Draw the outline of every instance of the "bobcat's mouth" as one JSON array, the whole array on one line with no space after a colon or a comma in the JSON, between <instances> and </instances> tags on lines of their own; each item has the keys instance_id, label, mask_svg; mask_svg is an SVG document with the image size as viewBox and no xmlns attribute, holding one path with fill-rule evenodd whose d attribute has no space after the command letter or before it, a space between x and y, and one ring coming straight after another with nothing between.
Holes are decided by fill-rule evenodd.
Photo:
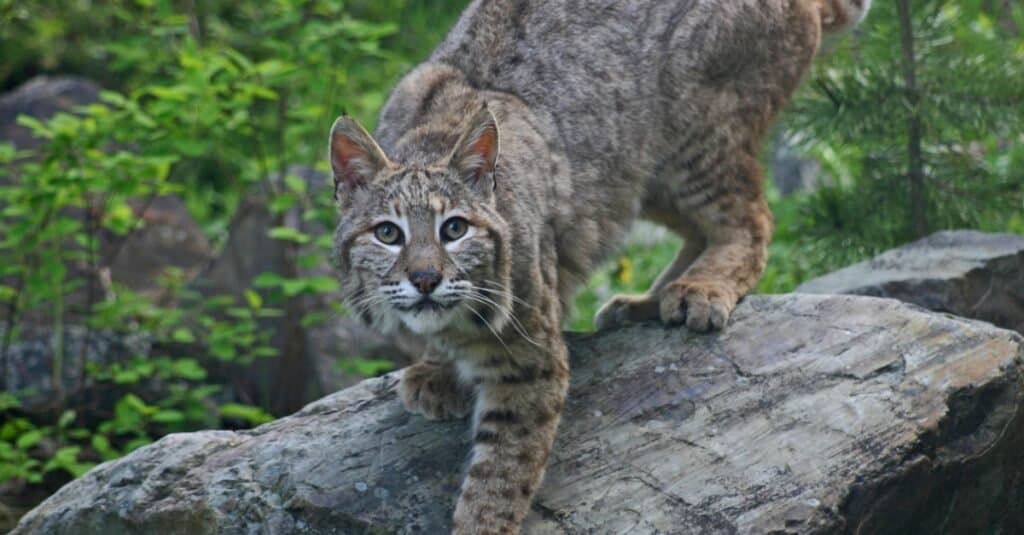
<instances>
[{"instance_id":1,"label":"bobcat's mouth","mask_svg":"<svg viewBox=\"0 0 1024 535\"><path fill-rule=\"evenodd\" d=\"M399 318L409 329L418 334L427 335L434 334L447 328L456 318L454 311L459 302L456 300L450 303L444 303L428 297L423 297L413 304L402 307L397 307Z\"/></svg>"},{"instance_id":2,"label":"bobcat's mouth","mask_svg":"<svg viewBox=\"0 0 1024 535\"><path fill-rule=\"evenodd\" d=\"M456 303L445 304L426 296L424 296L416 302L410 305L399 307L397 308L404 312L412 312L416 313L423 312L436 312L449 309L453 307Z\"/></svg>"}]
</instances>

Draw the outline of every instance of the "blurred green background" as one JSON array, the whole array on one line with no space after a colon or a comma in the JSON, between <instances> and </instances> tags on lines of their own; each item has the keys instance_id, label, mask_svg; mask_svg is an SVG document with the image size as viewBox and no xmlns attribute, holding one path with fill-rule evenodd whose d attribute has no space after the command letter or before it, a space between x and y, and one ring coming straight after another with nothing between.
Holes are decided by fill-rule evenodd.
<instances>
[{"instance_id":1,"label":"blurred green background","mask_svg":"<svg viewBox=\"0 0 1024 535\"><path fill-rule=\"evenodd\" d=\"M344 110L371 128L391 86L441 40L467 2L394 0L353 1L311 0L233 1L172 0L0 2L0 91L7 92L38 75L76 74L103 87L101 102L43 121L20 119L43 143L27 151L0 142L0 309L6 310L2 352L18 343L21 319L37 316L57 333L73 320L95 332L144 334L160 349L156 354L88 368L90 383L108 389L84 407L81 398L61 393L44 412L29 411L20 392L0 391L0 500L14 515L97 462L119 456L166 433L214 427L247 427L289 412L315 393L298 387L299 397L278 403L271 383L240 384L227 379L261 363L290 357L262 331L263 322L291 314L307 299L337 291L330 277L304 274L304 269L326 264L330 235L288 221L287 213L328 230L335 218L327 183L309 185L290 172L296 165L326 171L324 140L332 120ZM765 147L764 159L776 229L769 265L757 292L786 292L808 279L943 228L966 228L1024 233L1024 35L1024 10L1017 1L910 1L912 17L900 24L898 1L878 2L861 28L828 46ZM250 289L234 297L198 295L172 272L160 284L180 299L161 299L120 287L101 298L91 290L80 310L72 310L68 295L93 285L68 265L98 272L96 233L129 236L140 225L132 200L167 194L179 197L216 251L230 241L231 222L253 190L261 190L275 222L269 236L291 248L289 265L257 278ZM595 274L577 300L570 328L588 330L596 308L614 292L641 292L676 253L677 239L646 229L633 236L620 257ZM363 377L389 370L394 362L339 354L342 371ZM812 169L811 178L794 186L773 175L787 161ZM300 328L344 312L335 306L302 310ZM56 350L55 377L66 356Z\"/></svg>"}]
</instances>

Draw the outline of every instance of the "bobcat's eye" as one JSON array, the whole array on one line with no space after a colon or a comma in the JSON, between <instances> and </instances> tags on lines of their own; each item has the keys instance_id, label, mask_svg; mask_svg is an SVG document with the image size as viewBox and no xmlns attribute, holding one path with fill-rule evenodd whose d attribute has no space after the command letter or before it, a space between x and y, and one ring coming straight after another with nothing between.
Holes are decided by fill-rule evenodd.
<instances>
[{"instance_id":1,"label":"bobcat's eye","mask_svg":"<svg viewBox=\"0 0 1024 535\"><path fill-rule=\"evenodd\" d=\"M374 229L374 236L382 243L388 245L398 245L402 243L403 239L402 231L395 224L388 222L384 222L377 225Z\"/></svg>"},{"instance_id":2,"label":"bobcat's eye","mask_svg":"<svg viewBox=\"0 0 1024 535\"><path fill-rule=\"evenodd\" d=\"M464 219L460 217L454 217L445 221L442 225L440 232L442 241L449 242L457 240L465 235L470 224Z\"/></svg>"}]
</instances>

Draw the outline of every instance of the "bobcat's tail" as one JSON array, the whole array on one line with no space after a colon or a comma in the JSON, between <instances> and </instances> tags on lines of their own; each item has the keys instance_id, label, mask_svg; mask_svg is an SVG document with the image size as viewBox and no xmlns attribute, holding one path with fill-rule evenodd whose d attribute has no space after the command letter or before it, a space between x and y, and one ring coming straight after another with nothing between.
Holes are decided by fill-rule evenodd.
<instances>
[{"instance_id":1,"label":"bobcat's tail","mask_svg":"<svg viewBox=\"0 0 1024 535\"><path fill-rule=\"evenodd\" d=\"M857 25L865 16L871 5L871 0L816 0L820 10L822 27L826 34L849 29Z\"/></svg>"}]
</instances>

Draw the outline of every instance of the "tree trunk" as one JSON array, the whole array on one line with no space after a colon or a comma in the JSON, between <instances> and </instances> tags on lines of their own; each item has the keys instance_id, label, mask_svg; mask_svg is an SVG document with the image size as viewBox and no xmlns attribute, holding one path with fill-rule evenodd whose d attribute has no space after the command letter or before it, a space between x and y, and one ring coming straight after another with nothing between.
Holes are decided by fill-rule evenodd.
<instances>
[{"instance_id":1,"label":"tree trunk","mask_svg":"<svg viewBox=\"0 0 1024 535\"><path fill-rule=\"evenodd\" d=\"M909 187L908 234L915 239L921 239L929 233L927 219L927 197L925 188L922 149L922 122L920 112L920 95L917 81L913 26L911 15L911 0L898 0L897 5L899 14L905 93L911 111L907 126L908 174Z\"/></svg>"}]
</instances>

